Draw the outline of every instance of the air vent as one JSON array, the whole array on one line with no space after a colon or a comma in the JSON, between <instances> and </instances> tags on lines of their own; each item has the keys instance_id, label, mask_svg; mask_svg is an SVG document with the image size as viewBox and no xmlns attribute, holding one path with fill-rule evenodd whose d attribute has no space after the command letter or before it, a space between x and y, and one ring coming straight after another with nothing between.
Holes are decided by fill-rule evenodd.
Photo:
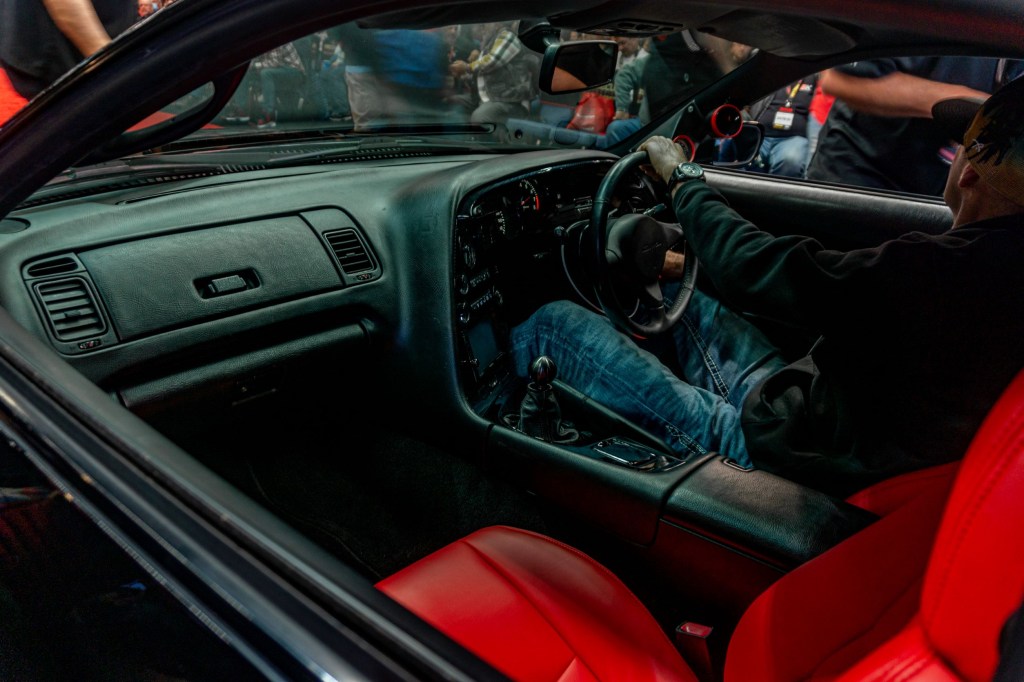
<instances>
[{"instance_id":1,"label":"air vent","mask_svg":"<svg viewBox=\"0 0 1024 682\"><path fill-rule=\"evenodd\" d=\"M81 278L75 277L39 283L35 285L35 289L55 336L58 340L68 342L98 336L104 333L106 328L88 284Z\"/></svg>"},{"instance_id":2,"label":"air vent","mask_svg":"<svg viewBox=\"0 0 1024 682\"><path fill-rule=\"evenodd\" d=\"M26 272L28 277L33 278L66 273L75 271L79 266L76 260L69 256L64 256L38 262L29 266Z\"/></svg>"},{"instance_id":3,"label":"air vent","mask_svg":"<svg viewBox=\"0 0 1024 682\"><path fill-rule=\"evenodd\" d=\"M374 263L365 247L354 229L343 229L324 233L324 237L334 252L343 271L347 275L352 275L363 272L371 271L375 269Z\"/></svg>"}]
</instances>

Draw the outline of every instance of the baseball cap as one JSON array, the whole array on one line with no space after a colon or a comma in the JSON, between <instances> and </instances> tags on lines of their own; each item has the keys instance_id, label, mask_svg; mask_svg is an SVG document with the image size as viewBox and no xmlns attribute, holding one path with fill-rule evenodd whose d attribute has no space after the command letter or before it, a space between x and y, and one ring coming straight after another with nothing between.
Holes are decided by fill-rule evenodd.
<instances>
[{"instance_id":1,"label":"baseball cap","mask_svg":"<svg viewBox=\"0 0 1024 682\"><path fill-rule=\"evenodd\" d=\"M932 110L934 122L952 139L963 145L968 162L992 188L1014 203L1024 205L1024 76L1009 83L985 100L961 98L943 100L934 105Z\"/></svg>"}]
</instances>

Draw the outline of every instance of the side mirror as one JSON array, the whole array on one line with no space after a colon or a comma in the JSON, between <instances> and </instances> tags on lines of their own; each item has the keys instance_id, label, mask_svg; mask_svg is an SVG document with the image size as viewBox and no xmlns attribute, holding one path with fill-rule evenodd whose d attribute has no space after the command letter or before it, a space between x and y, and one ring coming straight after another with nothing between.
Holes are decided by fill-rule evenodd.
<instances>
[{"instance_id":1,"label":"side mirror","mask_svg":"<svg viewBox=\"0 0 1024 682\"><path fill-rule=\"evenodd\" d=\"M764 131L762 126L755 121L744 121L738 133L728 138L722 138L710 137L701 142L694 155L694 160L701 164L722 167L738 167L747 165L757 156L764 138Z\"/></svg>"},{"instance_id":2,"label":"side mirror","mask_svg":"<svg viewBox=\"0 0 1024 682\"><path fill-rule=\"evenodd\" d=\"M550 94L573 93L597 87L611 82L614 76L618 50L617 44L613 41L579 41L567 43L549 45L545 50L539 78L539 86L542 91Z\"/></svg>"}]
</instances>

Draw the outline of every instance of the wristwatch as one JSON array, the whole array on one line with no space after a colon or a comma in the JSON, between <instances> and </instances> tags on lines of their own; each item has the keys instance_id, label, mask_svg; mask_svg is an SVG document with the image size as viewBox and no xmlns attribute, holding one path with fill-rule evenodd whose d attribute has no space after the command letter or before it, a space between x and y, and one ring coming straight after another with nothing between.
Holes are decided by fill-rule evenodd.
<instances>
[{"instance_id":1,"label":"wristwatch","mask_svg":"<svg viewBox=\"0 0 1024 682\"><path fill-rule=\"evenodd\" d=\"M684 162L679 164L673 171L668 181L668 188L670 193L675 189L676 185L688 182L697 181L706 182L706 179L703 168L698 164L691 162Z\"/></svg>"}]
</instances>

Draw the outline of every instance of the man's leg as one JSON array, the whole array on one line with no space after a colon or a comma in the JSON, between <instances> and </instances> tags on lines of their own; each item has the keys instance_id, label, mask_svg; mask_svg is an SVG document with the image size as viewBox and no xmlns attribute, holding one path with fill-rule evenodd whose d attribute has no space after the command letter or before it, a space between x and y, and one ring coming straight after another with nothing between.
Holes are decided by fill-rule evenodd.
<instances>
[{"instance_id":1,"label":"man's leg","mask_svg":"<svg viewBox=\"0 0 1024 682\"><path fill-rule=\"evenodd\" d=\"M349 101L349 107L355 131L360 132L383 122L385 118L385 113L380 94L382 89L375 73L367 67L346 67L345 77Z\"/></svg>"},{"instance_id":2,"label":"man's leg","mask_svg":"<svg viewBox=\"0 0 1024 682\"><path fill-rule=\"evenodd\" d=\"M512 102L497 102L493 101L480 104L470 117L471 123L503 123L510 118L527 118L529 113L521 104Z\"/></svg>"},{"instance_id":3,"label":"man's leg","mask_svg":"<svg viewBox=\"0 0 1024 682\"><path fill-rule=\"evenodd\" d=\"M629 118L610 121L605 133L605 142L606 146L613 145L635 133L642 128L642 123L639 118Z\"/></svg>"},{"instance_id":4,"label":"man's leg","mask_svg":"<svg viewBox=\"0 0 1024 682\"><path fill-rule=\"evenodd\" d=\"M512 353L517 373L526 377L529 363L539 355L549 355L558 365L558 378L603 405L644 428L661 439L683 457L715 450L749 466L737 408L720 394L682 381L654 355L642 349L615 328L607 318L567 301L558 301L544 306L512 331Z\"/></svg>"},{"instance_id":5,"label":"man's leg","mask_svg":"<svg viewBox=\"0 0 1024 682\"><path fill-rule=\"evenodd\" d=\"M806 169L810 166L811 160L816 150L819 136L824 122L819 122L813 114L808 116L807 129L807 138L808 142L805 163L805 176L806 174Z\"/></svg>"},{"instance_id":6,"label":"man's leg","mask_svg":"<svg viewBox=\"0 0 1024 682\"><path fill-rule=\"evenodd\" d=\"M739 411L742 407L743 401L750 390L768 376L787 364L777 347L753 324L723 305L717 300L697 290L693 294L682 319L672 330L679 365L684 379L691 384L721 397Z\"/></svg>"},{"instance_id":7,"label":"man's leg","mask_svg":"<svg viewBox=\"0 0 1024 682\"><path fill-rule=\"evenodd\" d=\"M808 143L807 138L799 136L784 138L777 138L769 154L768 162L770 174L791 177L803 177L806 167Z\"/></svg>"}]
</instances>

